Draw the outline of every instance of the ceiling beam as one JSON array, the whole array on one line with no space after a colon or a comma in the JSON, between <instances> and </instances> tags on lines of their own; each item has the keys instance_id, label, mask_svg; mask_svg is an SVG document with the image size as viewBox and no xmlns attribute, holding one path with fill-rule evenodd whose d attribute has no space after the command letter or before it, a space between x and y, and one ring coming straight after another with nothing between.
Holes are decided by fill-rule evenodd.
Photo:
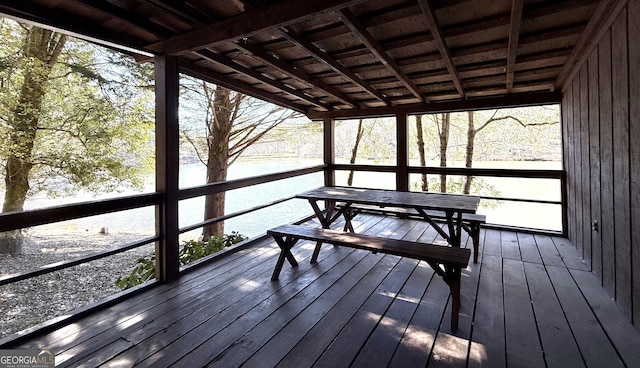
<instances>
[{"instance_id":1,"label":"ceiling beam","mask_svg":"<svg viewBox=\"0 0 640 368\"><path fill-rule=\"evenodd\" d=\"M318 61L327 65L356 85L361 87L367 91L377 99L381 101L386 105L391 105L391 102L388 97L378 91L367 82L363 80L349 69L338 62L332 57L330 55L314 45L297 32L287 27L281 28L282 34L286 39L300 47L311 54Z\"/></svg>"},{"instance_id":2,"label":"ceiling beam","mask_svg":"<svg viewBox=\"0 0 640 368\"><path fill-rule=\"evenodd\" d=\"M366 28L350 10L346 9L340 10L341 19L346 26L354 33L358 36L358 37L375 57L392 72L407 89L416 97L421 101L424 101L424 97L418 88L400 68L398 65L388 54L382 47L378 41L370 34Z\"/></svg>"},{"instance_id":3,"label":"ceiling beam","mask_svg":"<svg viewBox=\"0 0 640 368\"><path fill-rule=\"evenodd\" d=\"M514 74L514 69L516 58L522 16L523 4L523 0L513 0L512 4L510 25L507 64L506 71L507 81L506 85L507 93L510 93L513 86Z\"/></svg>"},{"instance_id":4,"label":"ceiling beam","mask_svg":"<svg viewBox=\"0 0 640 368\"><path fill-rule=\"evenodd\" d=\"M106 32L98 23L75 16L59 9L42 6L37 6L29 2L21 0L8 0L0 2L0 16L8 17L20 22L27 22L36 26L67 34L74 37L99 44L114 49L124 51L132 55L139 55L146 54L143 50L144 45L138 44L124 33L116 32Z\"/></svg>"},{"instance_id":5,"label":"ceiling beam","mask_svg":"<svg viewBox=\"0 0 640 368\"><path fill-rule=\"evenodd\" d=\"M237 63L216 53L206 50L197 51L197 55L205 59L219 64L238 72L239 73L250 77L272 86L316 106L328 110L332 109L330 105L322 102L314 97L310 96L299 90L294 89L279 81L272 79L257 71Z\"/></svg>"},{"instance_id":6,"label":"ceiling beam","mask_svg":"<svg viewBox=\"0 0 640 368\"><path fill-rule=\"evenodd\" d=\"M169 54L178 54L208 47L221 42L231 41L252 36L265 31L289 25L312 17L316 17L320 14L333 11L359 3L365 0L309 0L302 2L295 0L282 0L264 7L250 9L238 15L210 25L187 32L147 46L147 50L158 53Z\"/></svg>"},{"instance_id":7,"label":"ceiling beam","mask_svg":"<svg viewBox=\"0 0 640 368\"><path fill-rule=\"evenodd\" d=\"M446 46L441 27L435 15L435 12L433 8L427 0L418 0L422 12L436 44L437 45L443 60L443 62L449 72L450 75L456 89L462 98L465 98L465 94L455 65L452 60L452 57L448 47Z\"/></svg>"},{"instance_id":8,"label":"ceiling beam","mask_svg":"<svg viewBox=\"0 0 640 368\"><path fill-rule=\"evenodd\" d=\"M277 69L282 72L305 84L310 85L316 89L321 90L353 108L357 108L357 104L342 92L335 88L326 84L318 79L309 75L300 69L294 67L282 60L274 54L272 54L250 43L241 40L235 43L238 48L243 50L270 66Z\"/></svg>"},{"instance_id":9,"label":"ceiling beam","mask_svg":"<svg viewBox=\"0 0 640 368\"><path fill-rule=\"evenodd\" d=\"M156 23L147 19L148 18L135 15L135 13L127 11L120 7L107 2L100 2L88 0L75 0L80 4L94 11L98 11L103 13L111 19L115 19L137 29L142 30L157 37L163 37L167 36L171 33L167 28L163 27Z\"/></svg>"},{"instance_id":10,"label":"ceiling beam","mask_svg":"<svg viewBox=\"0 0 640 368\"><path fill-rule=\"evenodd\" d=\"M180 71L186 74L204 81L218 85L274 104L289 109L305 114L310 112L299 106L292 101L273 93L255 88L247 84L232 78L219 74L212 73L210 69L201 66L191 62L181 59L179 66Z\"/></svg>"},{"instance_id":11,"label":"ceiling beam","mask_svg":"<svg viewBox=\"0 0 640 368\"><path fill-rule=\"evenodd\" d=\"M207 13L199 12L189 6L183 1L183 2L167 0L145 0L158 8L173 14L184 22L186 23L190 23L193 27L204 26L214 21Z\"/></svg>"},{"instance_id":12,"label":"ceiling beam","mask_svg":"<svg viewBox=\"0 0 640 368\"><path fill-rule=\"evenodd\" d=\"M563 100L560 92L536 92L534 93L514 93L509 95L494 97L471 98L464 100L457 100L442 102L435 102L392 106L388 107L378 107L362 109L344 110L325 112L309 112L307 115L310 119L315 120L326 118L340 119L391 116L398 114L415 114L449 112L467 111L497 108L532 106L546 105L559 103Z\"/></svg>"}]
</instances>

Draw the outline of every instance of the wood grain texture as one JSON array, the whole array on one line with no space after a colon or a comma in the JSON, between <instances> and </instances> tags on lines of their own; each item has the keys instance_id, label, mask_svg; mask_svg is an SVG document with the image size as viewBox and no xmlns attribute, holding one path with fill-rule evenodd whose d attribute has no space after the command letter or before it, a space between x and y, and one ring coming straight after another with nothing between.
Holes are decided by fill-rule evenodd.
<instances>
[{"instance_id":1,"label":"wood grain texture","mask_svg":"<svg viewBox=\"0 0 640 368\"><path fill-rule=\"evenodd\" d=\"M602 254L601 233L600 229L601 221L601 206L600 202L601 194L600 159L600 116L599 105L598 48L590 56L588 60L588 66L589 100L588 107L589 115L588 119L589 123L589 140L590 163L589 167L590 175L589 179L590 205L590 221L591 250L590 254L591 258L591 270L602 279ZM597 231L594 227L594 221L597 222Z\"/></svg>"},{"instance_id":2,"label":"wood grain texture","mask_svg":"<svg viewBox=\"0 0 640 368\"><path fill-rule=\"evenodd\" d=\"M638 330L640 330L640 298L640 264L640 229L637 225L640 221L640 146L636 139L632 139L630 147L630 187L631 223L632 269L634 270L632 283L633 307L633 320L636 324ZM628 10L628 52L630 69L629 70L629 110L630 124L629 131L630 137L640 137L640 67L640 46L640 22L640 0L629 1Z\"/></svg>"},{"instance_id":3,"label":"wood grain texture","mask_svg":"<svg viewBox=\"0 0 640 368\"><path fill-rule=\"evenodd\" d=\"M599 85L600 137L600 161L601 181L600 185L601 195L601 223L600 230L602 235L603 263L603 274L602 281L605 288L611 296L615 296L615 238L614 215L614 188L613 161L614 157L613 146L613 114L611 68L611 33L607 32L601 41L598 48L599 68Z\"/></svg>"},{"instance_id":4,"label":"wood grain texture","mask_svg":"<svg viewBox=\"0 0 640 368\"><path fill-rule=\"evenodd\" d=\"M592 253L591 238L591 195L590 184L591 180L590 163L591 153L589 143L589 91L588 64L584 64L579 72L580 84L580 148L581 154L580 158L581 174L580 182L581 194L581 204L580 202L582 216L580 221L581 225L582 240L583 258L590 269L591 267Z\"/></svg>"},{"instance_id":5,"label":"wood grain texture","mask_svg":"<svg viewBox=\"0 0 640 368\"><path fill-rule=\"evenodd\" d=\"M42 347L56 351L59 366L151 367L177 366L272 367L331 367L364 364L368 366L437 367L449 366L502 367L508 362L522 366L575 366L584 361L586 367L638 365L640 358L637 347L640 336L584 264L570 262L580 258L574 246L565 238L534 235L520 238L520 245L538 246L543 264L483 254L478 264L471 264L463 272L459 330L453 335L449 330L449 287L425 265L410 259L330 246L322 251L316 265L308 263L314 247L314 242L300 242L292 251L300 262L298 268L283 273L278 283L268 280L279 250L271 239L256 240L241 250L188 273L174 283L161 285L61 328L11 348ZM406 240L410 237L436 238L438 232L427 229L424 222L365 214L357 217L357 232ZM482 232L481 244L501 239L518 239L519 234L491 229ZM559 264L550 251L554 246L564 261Z\"/></svg>"},{"instance_id":6,"label":"wood grain texture","mask_svg":"<svg viewBox=\"0 0 640 368\"><path fill-rule=\"evenodd\" d=\"M627 14L624 10L612 26L612 71L613 131L613 145L614 159L613 163L614 189L614 220L615 242L616 300L625 313L630 317L632 313L631 280L631 243L630 234L631 230L630 213L629 160L629 101L628 78L629 73L627 39Z\"/></svg>"}]
</instances>

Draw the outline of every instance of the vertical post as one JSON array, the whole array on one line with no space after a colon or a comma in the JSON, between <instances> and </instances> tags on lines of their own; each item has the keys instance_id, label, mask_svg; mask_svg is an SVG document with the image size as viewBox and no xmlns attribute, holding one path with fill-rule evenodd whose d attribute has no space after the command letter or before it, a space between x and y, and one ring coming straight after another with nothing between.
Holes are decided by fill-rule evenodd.
<instances>
[{"instance_id":1,"label":"vertical post","mask_svg":"<svg viewBox=\"0 0 640 368\"><path fill-rule=\"evenodd\" d=\"M163 55L154 56L155 74L156 120L156 191L162 194L162 202L156 206L156 231L160 239L156 244L156 278L163 283L177 279L179 274L178 241L178 193L179 137L178 114L179 85L178 62L176 57Z\"/></svg>"},{"instance_id":2,"label":"vertical post","mask_svg":"<svg viewBox=\"0 0 640 368\"><path fill-rule=\"evenodd\" d=\"M323 123L324 123L323 134L323 152L324 164L328 165L324 172L324 186L335 186L335 170L334 166L335 162L334 145L335 139L335 126L333 118L324 118Z\"/></svg>"},{"instance_id":3,"label":"vertical post","mask_svg":"<svg viewBox=\"0 0 640 368\"><path fill-rule=\"evenodd\" d=\"M408 155L408 149L407 118L407 114L396 114L396 133L397 141L396 139L397 160L396 164L397 168L396 175L396 190L401 191L409 191Z\"/></svg>"},{"instance_id":4,"label":"vertical post","mask_svg":"<svg viewBox=\"0 0 640 368\"><path fill-rule=\"evenodd\" d=\"M568 237L568 226L569 228L568 221L569 223L568 216L568 194L566 170L563 170L560 176L561 188L561 203L562 225L562 234L564 237Z\"/></svg>"}]
</instances>

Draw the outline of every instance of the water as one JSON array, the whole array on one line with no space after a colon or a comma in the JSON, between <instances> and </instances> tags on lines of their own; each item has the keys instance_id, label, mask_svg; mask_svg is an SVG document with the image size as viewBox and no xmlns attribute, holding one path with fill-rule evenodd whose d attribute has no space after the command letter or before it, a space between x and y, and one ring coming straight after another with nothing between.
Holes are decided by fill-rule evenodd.
<instances>
[{"instance_id":1,"label":"water","mask_svg":"<svg viewBox=\"0 0 640 368\"><path fill-rule=\"evenodd\" d=\"M146 207L120 212L77 219L37 227L42 231L66 229L70 231L85 231L93 233L99 232L103 228L107 228L110 232L155 234L155 207ZM227 192L225 213L232 213L290 196L296 193L323 185L323 172L311 174L234 190ZM287 222L292 222L313 212L307 203L300 200L292 200L225 221L225 233L236 231L250 237L262 234L266 229ZM231 166L228 173L229 180L285 171L315 165L319 162L274 160L275 161L245 162L238 162ZM42 195L29 199L25 205L27 210L100 199L106 199L120 196L140 194L141 192L124 191L120 193L106 193L98 196L82 192L72 198L48 198ZM203 221L204 217L204 197L199 197L179 202L179 227L185 227ZM187 164L180 167L179 185L181 189L202 185L206 183L206 167L201 164ZM142 192L153 192L154 190L153 177ZM198 229L187 233L186 238L195 238L202 232Z\"/></svg>"},{"instance_id":2,"label":"water","mask_svg":"<svg viewBox=\"0 0 640 368\"><path fill-rule=\"evenodd\" d=\"M232 213L286 197L323 185L323 173L316 173L234 190L227 192L226 213ZM553 205L503 201L494 207L483 205L478 212L486 215L489 223L553 230L561 230L561 209L559 205ZM41 229L62 229L87 231L92 233L99 232L101 228L108 228L110 232L131 232L151 235L155 233L155 208L148 207L105 215L95 216L42 226ZM225 232L237 231L250 237L262 234L266 229L283 223L292 222L312 213L310 206L304 201L295 199L264 209L225 221ZM506 197L549 200L560 200L560 184L558 180L538 179L486 178L487 182L499 190L501 195ZM290 170L315 165L318 161L301 161L273 160L271 161L237 162L230 167L228 175L229 180ZM138 194L130 191L121 193L106 193L97 197L82 192L73 198L53 199L40 196L29 200L26 207L31 209L90 200L110 198L120 195ZM204 197L181 201L179 205L179 226L184 227L203 221ZM389 173L355 172L354 186L391 189L395 186L395 176ZM182 189L205 184L206 174L204 164L186 164L180 167L179 185ZM336 172L336 184L346 185L347 171ZM541 163L536 163L536 169L556 168L557 163ZM202 230L198 229L187 233L186 238L196 238ZM152 178L143 192L153 192L154 186ZM508 163L491 163L500 167L518 168ZM412 175L410 181L419 181L419 175Z\"/></svg>"}]
</instances>

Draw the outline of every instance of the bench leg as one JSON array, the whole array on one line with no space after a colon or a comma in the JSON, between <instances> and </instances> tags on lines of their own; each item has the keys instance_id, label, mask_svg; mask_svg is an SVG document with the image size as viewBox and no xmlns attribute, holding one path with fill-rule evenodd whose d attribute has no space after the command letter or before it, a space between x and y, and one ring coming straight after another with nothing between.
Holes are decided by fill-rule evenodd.
<instances>
[{"instance_id":1,"label":"bench leg","mask_svg":"<svg viewBox=\"0 0 640 368\"><path fill-rule=\"evenodd\" d=\"M317 259L319 255L321 248L322 242L320 241L318 241L314 249L310 263L313 264L317 263Z\"/></svg>"},{"instance_id":2,"label":"bench leg","mask_svg":"<svg viewBox=\"0 0 640 368\"><path fill-rule=\"evenodd\" d=\"M296 267L298 264L291 252L291 249L298 239L289 237L285 238L279 236L273 235L276 242L281 249L281 251L274 270L271 279L273 281L278 280L281 271L286 258L288 260L292 267Z\"/></svg>"},{"instance_id":3,"label":"bench leg","mask_svg":"<svg viewBox=\"0 0 640 368\"><path fill-rule=\"evenodd\" d=\"M459 267L451 267L445 266L445 274L443 277L444 281L448 284L450 290L452 302L451 319L451 331L456 333L458 326L458 320L461 302L460 299L460 292L461 270Z\"/></svg>"}]
</instances>

